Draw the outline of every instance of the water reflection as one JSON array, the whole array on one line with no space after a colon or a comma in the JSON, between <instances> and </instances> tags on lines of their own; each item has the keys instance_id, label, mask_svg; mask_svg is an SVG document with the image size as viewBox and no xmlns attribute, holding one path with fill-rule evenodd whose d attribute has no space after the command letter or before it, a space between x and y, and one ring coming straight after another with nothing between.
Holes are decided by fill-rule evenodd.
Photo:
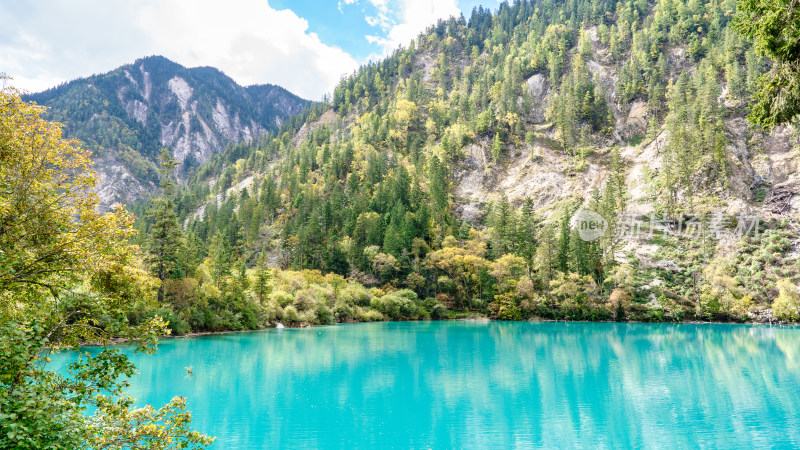
<instances>
[{"instance_id":1,"label":"water reflection","mask_svg":"<svg viewBox=\"0 0 800 450\"><path fill-rule=\"evenodd\" d=\"M218 436L218 448L297 447L591 447L800 446L800 413L797 400L800 387L800 329L720 325L668 325L580 323L422 322L361 324L297 330L289 329L163 341L155 356L134 355L140 374L133 382L132 393L143 402L164 403L177 393L188 397L197 429Z\"/></svg>"}]
</instances>

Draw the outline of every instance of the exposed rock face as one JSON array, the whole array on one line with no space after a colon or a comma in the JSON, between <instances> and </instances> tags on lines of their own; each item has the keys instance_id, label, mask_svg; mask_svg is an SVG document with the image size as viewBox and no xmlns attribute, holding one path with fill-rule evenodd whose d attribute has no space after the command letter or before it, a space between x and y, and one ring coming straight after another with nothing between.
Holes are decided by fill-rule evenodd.
<instances>
[{"instance_id":1,"label":"exposed rock face","mask_svg":"<svg viewBox=\"0 0 800 450\"><path fill-rule=\"evenodd\" d=\"M187 107L189 100L193 94L193 90L188 84L185 80L177 76L176 76L169 80L168 85L170 90L177 98L181 106L181 110L185 111Z\"/></svg>"},{"instance_id":2,"label":"exposed rock face","mask_svg":"<svg viewBox=\"0 0 800 450\"><path fill-rule=\"evenodd\" d=\"M641 136L645 134L647 130L647 104L643 101L634 101L630 106L629 112L622 127L621 134L629 138L633 136Z\"/></svg>"},{"instance_id":3,"label":"exposed rock face","mask_svg":"<svg viewBox=\"0 0 800 450\"><path fill-rule=\"evenodd\" d=\"M130 204L138 200L147 196L151 193L152 185L145 185L139 180L122 164L117 160L109 155L95 159L94 164L98 173L99 181L96 187L97 193L100 199L114 199L114 202L103 205L106 209L115 203Z\"/></svg>"},{"instance_id":4,"label":"exposed rock face","mask_svg":"<svg viewBox=\"0 0 800 450\"><path fill-rule=\"evenodd\" d=\"M553 100L553 90L545 75L537 72L526 80L532 108L525 120L535 125L537 138L533 144L522 143L518 148L508 148L504 159L497 164L491 162L491 141L484 139L468 145L454 176L454 190L460 218L470 221L479 220L485 213L487 204L503 196L518 205L526 198L532 198L537 209L547 210L563 199L571 197L589 198L594 190L601 189L607 177L607 169L612 147L618 147L625 167L628 196L627 212L639 215L648 215L654 212L652 176L661 169L663 148L669 143L669 134L664 130L654 139L632 146L630 140L635 137L644 138L648 130L648 107L644 101L636 100L622 107L615 93L618 75L606 49L596 40L596 31L593 27L589 32L592 39L592 56L586 63L595 83L603 87L608 105L614 117L614 131L608 140L596 139L596 150L585 158L585 164L577 171L574 158L553 145L557 136L545 113ZM746 209L756 207L765 216L775 214L785 217L796 217L800 212L800 154L794 146L791 127L780 127L768 134L755 131L747 123L744 111L725 97L727 91L723 84L719 101L731 111L724 123L731 171L727 188L710 193L723 199L728 214L740 214ZM681 47L670 52L671 70L676 74L691 67ZM756 194L763 197L763 205L752 204Z\"/></svg>"},{"instance_id":5,"label":"exposed rock face","mask_svg":"<svg viewBox=\"0 0 800 450\"><path fill-rule=\"evenodd\" d=\"M523 144L519 149L509 149L507 159L500 164L491 164L491 141L481 141L471 144L464 149L464 159L455 175L454 193L460 205L457 212L463 220L473 221L485 215L487 203L503 196L519 206L525 198L532 198L537 209L546 209L563 199L575 196L590 198L593 191L602 188L607 176L607 169L611 148L602 149L587 157L585 167L576 172L574 159L563 152L552 148L546 140L537 141L532 145ZM743 116L725 121L732 171L727 189L716 193L725 200L727 213L740 215L751 203L757 189L764 189L763 215L776 214L787 217L796 217L800 211L800 155L792 144L790 127L781 127L771 134L750 136ZM639 215L648 215L654 212L651 176L662 167L662 151L669 141L668 132L662 132L653 140L634 147L617 141L626 170L626 182L629 199L626 212Z\"/></svg>"},{"instance_id":6,"label":"exposed rock face","mask_svg":"<svg viewBox=\"0 0 800 450\"><path fill-rule=\"evenodd\" d=\"M26 99L49 107L48 118L64 123L66 136L80 138L95 154L95 166L99 176L97 188L102 210L118 202L129 204L154 192L156 185L156 160L161 148L168 148L180 165L177 176L184 179L191 169L207 161L230 144L254 139L278 128L289 117L299 112L310 103L279 87L270 85L242 87L218 70L206 67L188 69L162 57L148 57L105 74L77 80L41 93L29 95Z\"/></svg>"},{"instance_id":7,"label":"exposed rock face","mask_svg":"<svg viewBox=\"0 0 800 450\"><path fill-rule=\"evenodd\" d=\"M528 79L527 82L532 103L531 114L531 120L535 123L541 123L545 122L545 113L549 100L549 96L551 89L551 85L543 74L535 74Z\"/></svg>"}]
</instances>

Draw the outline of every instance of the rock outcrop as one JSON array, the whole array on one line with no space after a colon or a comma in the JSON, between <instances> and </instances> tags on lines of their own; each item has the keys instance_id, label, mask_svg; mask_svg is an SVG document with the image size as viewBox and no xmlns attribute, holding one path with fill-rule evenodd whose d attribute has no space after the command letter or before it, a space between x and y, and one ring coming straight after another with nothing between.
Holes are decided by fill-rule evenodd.
<instances>
[{"instance_id":1,"label":"rock outcrop","mask_svg":"<svg viewBox=\"0 0 800 450\"><path fill-rule=\"evenodd\" d=\"M27 100L49 107L48 118L63 123L66 136L80 138L95 154L95 167L99 176L97 191L102 209L108 209L115 203L130 204L154 192L157 186L156 160L161 148L169 149L180 166L177 175L183 180L193 168L204 163L231 144L249 142L279 127L291 116L299 112L310 103L277 86L267 85L241 87L219 70L207 67L186 68L163 57L155 56L141 59L106 74L76 80L47 91L26 96Z\"/></svg>"}]
</instances>

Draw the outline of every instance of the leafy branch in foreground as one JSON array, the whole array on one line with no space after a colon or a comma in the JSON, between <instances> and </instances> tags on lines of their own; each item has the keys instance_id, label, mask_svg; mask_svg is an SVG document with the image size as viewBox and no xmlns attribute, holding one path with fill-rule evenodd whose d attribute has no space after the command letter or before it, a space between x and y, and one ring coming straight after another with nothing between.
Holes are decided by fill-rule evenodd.
<instances>
[{"instance_id":1,"label":"leafy branch in foreground","mask_svg":"<svg viewBox=\"0 0 800 450\"><path fill-rule=\"evenodd\" d=\"M766 128L771 128L778 125L796 120L800 111L800 7L795 0L739 0L737 7L737 13L734 25L741 34L754 41L754 45L758 53L769 58L773 61L772 69L758 79L758 90L755 94L755 99L750 116L751 121Z\"/></svg>"},{"instance_id":2,"label":"leafy branch in foreground","mask_svg":"<svg viewBox=\"0 0 800 450\"><path fill-rule=\"evenodd\" d=\"M132 231L132 217L121 208L106 214L97 213L97 199L91 190L94 185L94 174L90 169L90 155L74 141L62 139L60 125L40 119L43 108L24 103L13 87L0 90L0 447L25 449L124 448L158 449L203 447L213 440L189 429L191 416L180 397L158 410L151 407L133 408L133 400L124 394L128 377L135 375L135 368L120 350L105 347L113 336L135 340L137 351L154 352L157 337L165 332L167 324L157 316L134 327L127 322L127 315L141 299L153 298L154 282L139 266L138 248L127 243ZM49 353L63 349L78 349L82 342L95 342L105 346L98 354L83 353L66 374L58 373L49 365Z\"/></svg>"}]
</instances>

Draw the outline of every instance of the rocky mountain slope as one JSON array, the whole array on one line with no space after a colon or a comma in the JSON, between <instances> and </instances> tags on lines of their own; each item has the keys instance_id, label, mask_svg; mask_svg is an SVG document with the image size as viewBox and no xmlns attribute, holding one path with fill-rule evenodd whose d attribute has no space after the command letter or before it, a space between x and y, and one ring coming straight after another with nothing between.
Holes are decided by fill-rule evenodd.
<instances>
[{"instance_id":1,"label":"rocky mountain slope","mask_svg":"<svg viewBox=\"0 0 800 450\"><path fill-rule=\"evenodd\" d=\"M333 273L373 288L375 297L401 292L387 301L303 287L299 282L259 303L266 317L280 319L287 310L294 324L338 321L409 317L416 298L427 308L485 313L498 318L670 321L696 320L739 321L799 320L800 245L797 130L787 125L768 132L746 122L757 80L771 65L730 24L736 13L736 1L589 1L525 0L504 4L495 12L477 8L470 17L438 22L406 47L342 80L328 105L316 105L301 126L285 129L269 142L230 149L199 170L176 201L186 237L195 250L181 274L194 285L216 276L217 298L238 299L234 286L246 267L266 262L284 269L304 270L307 282L343 283ZM375 308L381 316L359 314L367 307Z\"/></svg>"},{"instance_id":2,"label":"rocky mountain slope","mask_svg":"<svg viewBox=\"0 0 800 450\"><path fill-rule=\"evenodd\" d=\"M657 199L653 192L655 176L663 164L663 149L670 143L669 130L659 124L650 131L648 121L654 114L648 110L646 99L637 99L629 103L621 102L615 91L619 78L617 64L608 58L608 48L598 40L596 26L586 30L591 39L591 48L586 65L595 83L606 86L606 99L613 116L613 131L610 136L599 138L595 136L581 170L575 171L575 156L564 153L559 143L559 133L545 112L552 108L552 86L543 74L535 74L525 80L528 95L535 105L525 118L542 138L516 147L500 165L491 162L492 143L489 139L478 140L465 147L465 157L456 169L454 191L461 217L468 220L479 220L488 204L503 197L520 206L525 198L532 198L538 208L547 208L560 200L576 196L589 199L592 192L602 188L608 177L609 154L612 148L619 148L624 165L628 199L627 212L645 216L657 212ZM800 155L797 131L791 126L782 126L769 132L753 127L746 120L745 100L730 97L723 79L717 101L722 107L721 114L730 173L728 183L724 189L715 189L703 183L698 174L698 193L719 197L717 205L732 215L747 209L756 210L766 219L799 217L800 208ZM684 47L679 46L671 50L670 65L675 67L672 80L677 79L677 67L697 71L697 64L688 58Z\"/></svg>"},{"instance_id":3,"label":"rocky mountain slope","mask_svg":"<svg viewBox=\"0 0 800 450\"><path fill-rule=\"evenodd\" d=\"M99 174L98 191L103 209L117 202L129 204L154 193L157 180L154 161L162 148L168 148L181 165L177 175L183 178L194 168L204 163L230 145L240 142L251 142L269 131L276 131L286 119L299 112L310 103L278 86L268 85L240 86L220 71L209 67L186 68L163 57L152 55L108 73L75 80L50 90L26 96L27 100L49 107L47 118L64 123L66 136L80 138L95 154L95 166Z\"/></svg>"}]
</instances>

